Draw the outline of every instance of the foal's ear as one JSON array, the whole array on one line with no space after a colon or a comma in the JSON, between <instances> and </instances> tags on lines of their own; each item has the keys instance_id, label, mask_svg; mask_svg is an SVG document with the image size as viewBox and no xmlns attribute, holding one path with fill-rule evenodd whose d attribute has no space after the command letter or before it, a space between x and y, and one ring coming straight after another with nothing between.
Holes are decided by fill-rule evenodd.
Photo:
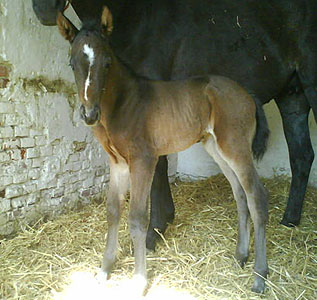
<instances>
[{"instance_id":1,"label":"foal's ear","mask_svg":"<svg viewBox=\"0 0 317 300\"><path fill-rule=\"evenodd\" d=\"M64 16L61 12L58 12L57 21L58 28L60 33L64 38L70 42L72 42L78 32L77 28L73 25L69 19Z\"/></svg>"},{"instance_id":2,"label":"foal's ear","mask_svg":"<svg viewBox=\"0 0 317 300\"><path fill-rule=\"evenodd\" d=\"M107 6L104 6L103 9L101 17L101 25L105 30L105 32L108 36L109 35L112 33L113 27L113 18L111 13Z\"/></svg>"}]
</instances>

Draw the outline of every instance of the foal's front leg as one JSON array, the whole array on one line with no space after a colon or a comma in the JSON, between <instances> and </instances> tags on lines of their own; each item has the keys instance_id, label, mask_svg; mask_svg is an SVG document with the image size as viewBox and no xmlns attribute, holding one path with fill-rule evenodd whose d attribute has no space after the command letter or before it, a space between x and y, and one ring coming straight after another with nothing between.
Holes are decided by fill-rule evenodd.
<instances>
[{"instance_id":1,"label":"foal's front leg","mask_svg":"<svg viewBox=\"0 0 317 300\"><path fill-rule=\"evenodd\" d=\"M111 270L116 258L117 247L118 241L118 233L119 223L120 217L129 183L129 169L127 163L116 163L110 159L110 180L109 189L107 197L107 212L108 232L107 237L106 246L102 263L101 271L98 275L98 280L108 279Z\"/></svg>"},{"instance_id":2,"label":"foal's front leg","mask_svg":"<svg viewBox=\"0 0 317 300\"><path fill-rule=\"evenodd\" d=\"M149 196L157 159L150 157L141 157L143 158L132 159L130 165L130 171L131 193L129 219L130 232L134 248L135 264L135 271L134 276L136 293L140 295L144 293L147 284L146 261L146 237L148 225L148 200Z\"/></svg>"}]
</instances>

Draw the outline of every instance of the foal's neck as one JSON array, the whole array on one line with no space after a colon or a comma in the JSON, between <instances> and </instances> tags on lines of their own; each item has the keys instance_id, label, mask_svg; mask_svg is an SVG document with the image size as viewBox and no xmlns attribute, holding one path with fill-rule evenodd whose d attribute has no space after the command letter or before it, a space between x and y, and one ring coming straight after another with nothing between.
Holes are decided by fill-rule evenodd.
<instances>
[{"instance_id":1,"label":"foal's neck","mask_svg":"<svg viewBox=\"0 0 317 300\"><path fill-rule=\"evenodd\" d=\"M112 64L108 72L106 83L105 82L106 97L105 97L110 109L114 104L120 97L120 101L124 100L132 94L137 89L139 78L130 68L123 63L112 53Z\"/></svg>"},{"instance_id":2,"label":"foal's neck","mask_svg":"<svg viewBox=\"0 0 317 300\"><path fill-rule=\"evenodd\" d=\"M113 53L112 61L113 59L113 63L110 71L112 72L111 77L115 80L117 85L121 86L125 84L131 85L131 83L136 83L137 75L126 65L116 56Z\"/></svg>"}]
</instances>

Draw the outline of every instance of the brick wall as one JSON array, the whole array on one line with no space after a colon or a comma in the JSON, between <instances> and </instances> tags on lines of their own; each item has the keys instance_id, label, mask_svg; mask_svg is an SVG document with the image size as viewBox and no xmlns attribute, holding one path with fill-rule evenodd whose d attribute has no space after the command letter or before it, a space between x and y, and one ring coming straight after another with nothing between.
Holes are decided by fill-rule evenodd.
<instances>
[{"instance_id":1,"label":"brick wall","mask_svg":"<svg viewBox=\"0 0 317 300\"><path fill-rule=\"evenodd\" d=\"M36 18L32 9L32 1L10 0L0 0L0 7L0 237L12 234L27 224L33 224L41 218L52 218L61 213L66 209L73 209L103 195L108 181L108 167L106 154L79 117L79 104L72 72L68 65L68 56L69 44L59 35L57 27L44 27ZM76 22L74 13L68 9L68 17Z\"/></svg>"},{"instance_id":2,"label":"brick wall","mask_svg":"<svg viewBox=\"0 0 317 300\"><path fill-rule=\"evenodd\" d=\"M77 207L82 204L88 203L93 198L100 198L108 181L108 170L106 156L98 143L94 139L89 130L82 125L77 112L75 87L73 83L60 80L50 80L40 76L35 78L10 78L10 70L15 68L6 62L0 64L0 75L2 84L0 88L0 236L10 235L26 224L33 224L41 218L50 218L62 213L65 209Z\"/></svg>"}]
</instances>

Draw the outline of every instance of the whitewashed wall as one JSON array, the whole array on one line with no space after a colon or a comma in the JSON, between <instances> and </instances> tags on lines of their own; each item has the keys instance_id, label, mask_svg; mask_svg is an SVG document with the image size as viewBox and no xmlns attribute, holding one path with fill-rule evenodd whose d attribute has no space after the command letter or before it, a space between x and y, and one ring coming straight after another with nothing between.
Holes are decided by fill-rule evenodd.
<instances>
[{"instance_id":1,"label":"whitewashed wall","mask_svg":"<svg viewBox=\"0 0 317 300\"><path fill-rule=\"evenodd\" d=\"M31 0L0 0L0 78L0 127L0 235L10 234L19 228L21 221L32 223L42 217L50 217L62 212L65 207L72 207L81 202L87 202L93 197L99 197L107 182L108 174L106 155L89 130L79 119L77 97L72 73L68 65L69 44L58 34L57 27L44 27L36 18L31 7Z\"/></svg>"}]
</instances>

